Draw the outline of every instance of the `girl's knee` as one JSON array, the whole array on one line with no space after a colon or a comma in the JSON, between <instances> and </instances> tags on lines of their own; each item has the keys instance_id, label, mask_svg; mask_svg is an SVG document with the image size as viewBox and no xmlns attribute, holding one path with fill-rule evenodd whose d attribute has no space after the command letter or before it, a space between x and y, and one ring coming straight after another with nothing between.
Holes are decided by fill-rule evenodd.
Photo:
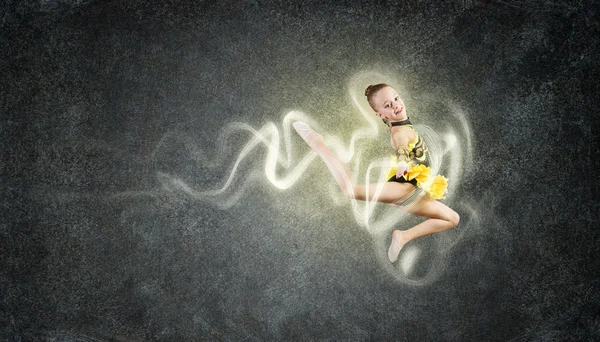
<instances>
[{"instance_id":1,"label":"girl's knee","mask_svg":"<svg viewBox=\"0 0 600 342\"><path fill-rule=\"evenodd\" d=\"M460 221L460 217L459 214L452 210L451 211L450 216L448 221L452 224L452 228L457 226L458 225Z\"/></svg>"}]
</instances>

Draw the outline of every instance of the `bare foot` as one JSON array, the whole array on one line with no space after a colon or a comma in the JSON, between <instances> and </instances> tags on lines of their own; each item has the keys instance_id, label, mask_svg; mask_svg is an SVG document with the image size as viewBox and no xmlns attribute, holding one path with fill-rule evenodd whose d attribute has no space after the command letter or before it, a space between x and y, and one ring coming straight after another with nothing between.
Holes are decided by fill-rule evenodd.
<instances>
[{"instance_id":1,"label":"bare foot","mask_svg":"<svg viewBox=\"0 0 600 342\"><path fill-rule=\"evenodd\" d=\"M394 263L398 258L400 252L403 247L406 243L406 241L404 241L402 231L398 230L394 230L392 234L392 240L390 246L388 250L388 257L390 261L390 262Z\"/></svg>"},{"instance_id":2,"label":"bare foot","mask_svg":"<svg viewBox=\"0 0 600 342\"><path fill-rule=\"evenodd\" d=\"M308 124L302 121L295 121L292 125L296 131L310 147L314 149L323 143L323 137L319 134L314 131Z\"/></svg>"}]
</instances>

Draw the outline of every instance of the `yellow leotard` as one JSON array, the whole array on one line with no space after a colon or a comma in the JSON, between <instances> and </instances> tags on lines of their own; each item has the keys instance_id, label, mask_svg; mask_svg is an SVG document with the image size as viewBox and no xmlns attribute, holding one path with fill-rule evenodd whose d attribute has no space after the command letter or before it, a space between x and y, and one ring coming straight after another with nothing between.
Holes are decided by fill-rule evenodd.
<instances>
[{"instance_id":1,"label":"yellow leotard","mask_svg":"<svg viewBox=\"0 0 600 342\"><path fill-rule=\"evenodd\" d=\"M407 162L409 166L407 174L401 176L396 178L398 156L391 156L391 167L387 176L389 182L411 183L416 187L422 188L432 199L443 199L444 195L447 191L448 180L445 176L437 175L431 178L431 171L427 157L428 150L422 138L414 128L408 119L404 121L391 123L393 127L399 125L406 126L414 132L415 138L409 143L407 151L408 153L408 160Z\"/></svg>"},{"instance_id":2,"label":"yellow leotard","mask_svg":"<svg viewBox=\"0 0 600 342\"><path fill-rule=\"evenodd\" d=\"M412 126L410 123L406 124L415 134L415 139L409 143L408 148L409 165L423 164L424 165L429 166L427 158L427 148L424 143L424 142L416 130ZM394 166L389 170L387 177L389 181L398 181L395 179L389 179L396 176L397 168ZM398 156L391 156L391 165L396 165L398 160ZM405 122L409 120L407 120L402 122Z\"/></svg>"}]
</instances>

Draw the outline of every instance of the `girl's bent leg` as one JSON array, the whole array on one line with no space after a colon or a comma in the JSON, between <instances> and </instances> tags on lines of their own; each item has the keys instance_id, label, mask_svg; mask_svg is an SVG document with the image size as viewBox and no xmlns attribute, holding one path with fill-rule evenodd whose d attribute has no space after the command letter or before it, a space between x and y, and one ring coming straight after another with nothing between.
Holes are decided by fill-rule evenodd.
<instances>
[{"instance_id":1,"label":"girl's bent leg","mask_svg":"<svg viewBox=\"0 0 600 342\"><path fill-rule=\"evenodd\" d=\"M403 245L410 241L423 236L429 235L453 228L457 226L460 220L459 215L453 210L444 204L435 200L423 197L410 211L412 215L427 217L429 219L409 229L402 232L400 245Z\"/></svg>"}]
</instances>

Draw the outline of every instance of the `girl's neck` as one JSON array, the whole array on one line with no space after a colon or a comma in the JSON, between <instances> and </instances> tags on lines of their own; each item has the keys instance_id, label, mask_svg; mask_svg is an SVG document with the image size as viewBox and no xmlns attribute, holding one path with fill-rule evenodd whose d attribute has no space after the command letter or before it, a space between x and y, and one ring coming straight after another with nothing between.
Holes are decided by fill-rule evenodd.
<instances>
[{"instance_id":1,"label":"girl's neck","mask_svg":"<svg viewBox=\"0 0 600 342\"><path fill-rule=\"evenodd\" d=\"M407 116L405 116L405 118L401 120L399 120L389 121L389 125L391 129L392 128L403 125L408 124L410 124L409 117Z\"/></svg>"}]
</instances>

